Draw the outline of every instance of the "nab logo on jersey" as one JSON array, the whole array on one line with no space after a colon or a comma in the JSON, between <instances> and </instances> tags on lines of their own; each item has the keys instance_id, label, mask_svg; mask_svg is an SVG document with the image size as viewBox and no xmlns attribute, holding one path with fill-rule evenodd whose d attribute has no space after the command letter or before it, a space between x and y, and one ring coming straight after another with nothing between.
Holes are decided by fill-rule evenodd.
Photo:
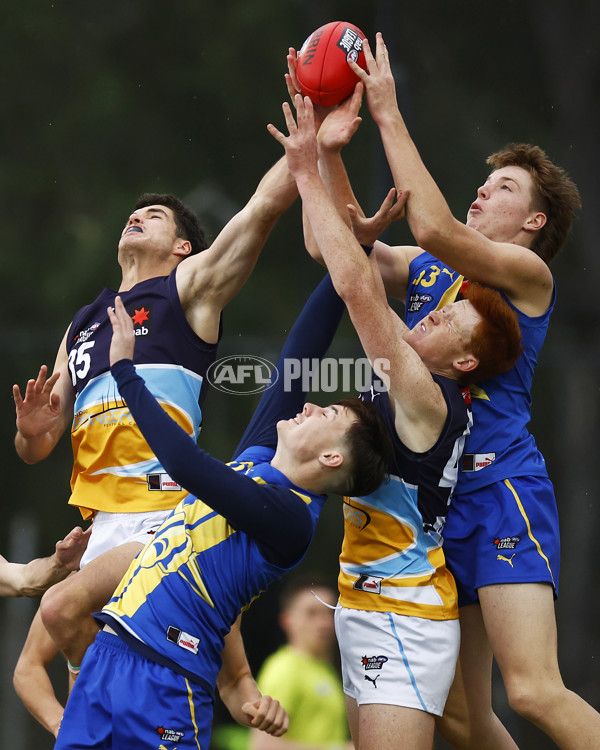
<instances>
[{"instance_id":1,"label":"nab logo on jersey","mask_svg":"<svg viewBox=\"0 0 600 750\"><path fill-rule=\"evenodd\" d=\"M134 324L134 336L146 336L150 333L151 311L151 305L144 304L139 309L135 307L133 313L129 311L131 317Z\"/></svg>"}]
</instances>

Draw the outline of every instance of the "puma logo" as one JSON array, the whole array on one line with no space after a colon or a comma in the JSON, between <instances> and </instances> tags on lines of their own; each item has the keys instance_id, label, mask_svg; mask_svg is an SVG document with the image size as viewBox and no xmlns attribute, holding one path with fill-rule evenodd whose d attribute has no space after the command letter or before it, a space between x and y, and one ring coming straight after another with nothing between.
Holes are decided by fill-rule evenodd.
<instances>
[{"instance_id":1,"label":"puma logo","mask_svg":"<svg viewBox=\"0 0 600 750\"><path fill-rule=\"evenodd\" d=\"M380 675L379 674L372 678L369 675L365 674L364 677L364 679L369 681L373 683L374 687L377 688L376 681Z\"/></svg>"},{"instance_id":2,"label":"puma logo","mask_svg":"<svg viewBox=\"0 0 600 750\"><path fill-rule=\"evenodd\" d=\"M500 561L500 560L508 562L513 569L514 567L512 560L514 557L516 553L513 553L510 558L508 558L500 554L497 555L497 560Z\"/></svg>"}]
</instances>

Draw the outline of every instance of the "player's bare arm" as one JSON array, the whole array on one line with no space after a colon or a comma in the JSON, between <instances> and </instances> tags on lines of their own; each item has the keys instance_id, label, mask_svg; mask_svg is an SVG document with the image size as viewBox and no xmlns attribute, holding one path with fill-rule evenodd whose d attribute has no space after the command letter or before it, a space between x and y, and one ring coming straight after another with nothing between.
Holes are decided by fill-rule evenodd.
<instances>
[{"instance_id":1,"label":"player's bare arm","mask_svg":"<svg viewBox=\"0 0 600 750\"><path fill-rule=\"evenodd\" d=\"M384 284L387 295L403 302L406 301L410 262L423 252L418 246L391 246L377 239L390 224L405 217L406 211L406 203L408 196L408 192L399 195L397 189L391 188L377 212L371 217L365 217L356 205L348 205L353 233L361 244L374 247L374 252Z\"/></svg>"},{"instance_id":2,"label":"player's bare arm","mask_svg":"<svg viewBox=\"0 0 600 750\"><path fill-rule=\"evenodd\" d=\"M37 377L28 381L23 395L18 385L13 385L13 396L15 403L17 433L15 439L15 447L19 456L27 463L32 464L42 460L49 455L72 420L73 416L74 393L69 375L65 333L58 352L52 376L48 379L48 369L46 365L42 365Z\"/></svg>"},{"instance_id":3,"label":"player's bare arm","mask_svg":"<svg viewBox=\"0 0 600 750\"><path fill-rule=\"evenodd\" d=\"M369 108L380 130L386 154L397 188L410 190L407 217L412 231L418 244L464 275L505 292L517 307L533 316L545 311L550 303L553 287L552 277L547 265L527 245L528 232L534 232L542 219L537 211L525 217L513 236L494 241L454 218L442 194L423 163L398 109L394 82L387 51L382 36L378 33L375 56L365 41L367 72L348 62L364 84Z\"/></svg>"},{"instance_id":4,"label":"player's bare arm","mask_svg":"<svg viewBox=\"0 0 600 750\"><path fill-rule=\"evenodd\" d=\"M58 649L43 625L39 608L32 623L13 675L13 685L17 694L21 699L27 709L40 724L56 737L59 729L63 714L64 708L58 701L47 670L58 653Z\"/></svg>"},{"instance_id":5,"label":"player's bare arm","mask_svg":"<svg viewBox=\"0 0 600 750\"><path fill-rule=\"evenodd\" d=\"M208 343L217 342L220 314L229 301L237 294L249 276L268 236L280 215L291 205L297 196L296 185L288 170L285 159L281 159L268 171L259 184L256 191L244 208L230 220L209 248L198 254L187 258L179 264L176 274L178 292L188 321L196 333Z\"/></svg>"},{"instance_id":6,"label":"player's bare arm","mask_svg":"<svg viewBox=\"0 0 600 750\"><path fill-rule=\"evenodd\" d=\"M83 531L80 527L76 527L62 540L56 543L55 553L49 557L35 559L25 564L8 562L4 557L0 556L0 596L31 597L41 596L49 587L62 580L71 572L78 569L80 560L87 546L91 530Z\"/></svg>"},{"instance_id":7,"label":"player's bare arm","mask_svg":"<svg viewBox=\"0 0 600 750\"><path fill-rule=\"evenodd\" d=\"M287 731L289 724L289 717L279 702L268 696L262 695L252 675L247 659L241 633L241 614L224 640L225 645L222 653L223 663L217 682L220 697L232 716L238 723L255 728L274 736L279 737Z\"/></svg>"},{"instance_id":8,"label":"player's bare arm","mask_svg":"<svg viewBox=\"0 0 600 750\"><path fill-rule=\"evenodd\" d=\"M329 109L319 127L317 137L319 148L319 171L327 189L343 220L351 226L360 244L374 246L387 294L405 302L409 262L421 252L420 248L400 246L392 248L384 243L377 241L379 236L395 221L403 218L405 214L405 200L397 201L398 194L395 188L390 189L377 212L371 217L366 217L352 188L342 157L342 149L348 144L360 125L359 111L362 103L363 85L358 83L352 95L338 106ZM305 244L311 257L323 264L322 256L303 211Z\"/></svg>"},{"instance_id":9,"label":"player's bare arm","mask_svg":"<svg viewBox=\"0 0 600 750\"><path fill-rule=\"evenodd\" d=\"M296 101L297 125L287 102L282 106L289 135L285 136L272 125L268 126L271 133L285 148L291 172L295 177L314 235L329 269L337 292L345 302L364 349L375 369L389 384L389 390L396 408L396 418L400 436L413 451L422 452L428 449L435 443L446 417L446 405L440 390L417 354L401 337L407 328L387 303L375 263L370 263L351 231L344 223L333 205L318 171L317 160L317 147L310 100L298 96ZM379 364L383 360L389 361L389 372L381 371Z\"/></svg>"}]
</instances>

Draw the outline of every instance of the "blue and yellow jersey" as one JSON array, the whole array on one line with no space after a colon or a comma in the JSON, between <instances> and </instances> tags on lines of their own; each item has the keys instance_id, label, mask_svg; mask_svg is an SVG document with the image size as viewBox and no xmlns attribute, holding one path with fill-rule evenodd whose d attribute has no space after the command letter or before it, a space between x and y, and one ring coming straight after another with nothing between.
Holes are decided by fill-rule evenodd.
<instances>
[{"instance_id":1,"label":"blue and yellow jersey","mask_svg":"<svg viewBox=\"0 0 600 750\"><path fill-rule=\"evenodd\" d=\"M278 420L294 417L302 408L305 396L302 377L288 384L283 377L275 378L264 394L228 466L203 451L165 412L150 393L131 362L123 359L110 369L140 429L171 475L192 494L181 501L130 567L110 602L98 617L109 623L129 645L150 659L166 665L212 690L220 669L223 640L236 618L269 583L302 559L312 539L326 496L312 494L297 486L269 463L276 452ZM322 357L330 343L345 308L327 276L312 295L289 334L275 367L282 373L285 358Z\"/></svg>"},{"instance_id":2,"label":"blue and yellow jersey","mask_svg":"<svg viewBox=\"0 0 600 750\"><path fill-rule=\"evenodd\" d=\"M227 466L203 451L160 408L129 361L123 360L112 368L121 389L146 436L181 482L195 492L182 500L135 559L98 619L110 624L130 646L152 660L162 663L213 691L220 668L224 637L239 614L273 581L302 559L311 541L326 497L302 490L269 463L275 453L273 446L249 446ZM270 410L257 410L259 418L252 422L248 440L255 434L276 434L275 424L270 422ZM277 401L286 411L291 398L281 388Z\"/></svg>"},{"instance_id":3,"label":"blue and yellow jersey","mask_svg":"<svg viewBox=\"0 0 600 750\"><path fill-rule=\"evenodd\" d=\"M81 309L75 316L67 337L69 371L75 392L74 415L71 436L74 460L69 503L79 507L85 519L96 510L112 512L143 512L173 508L187 494L165 472L160 462L149 448L123 400L109 369L109 352L112 330L106 309L114 304L115 292L106 288L93 303ZM204 395L206 371L215 358L217 345L204 343L191 329L182 310L177 291L174 271L170 276L149 279L120 294L133 320L136 338L135 362L148 387L171 417L193 438L197 438L201 421L201 403Z\"/></svg>"},{"instance_id":4,"label":"blue and yellow jersey","mask_svg":"<svg viewBox=\"0 0 600 750\"><path fill-rule=\"evenodd\" d=\"M408 450L398 438L388 395L379 384L362 397L373 402L392 436L394 447L394 461L389 478L377 491L366 497L344 499L344 537L340 559L339 591L341 604L349 608L372 611L389 612L435 620L457 619L458 613L456 589L453 578L446 567L442 547L442 533L452 492L456 483L459 458L471 423L467 396L455 381L433 374L444 395L449 410L442 433L436 443L427 453L418 454Z\"/></svg>"},{"instance_id":5,"label":"blue and yellow jersey","mask_svg":"<svg viewBox=\"0 0 600 750\"><path fill-rule=\"evenodd\" d=\"M520 311L503 295L508 304L516 311L521 329L523 351L515 366L505 373L470 387L474 427L466 441L456 493L469 492L510 477L523 476L547 476L545 461L527 427L531 417L531 389L534 370L546 335L555 300L555 292L550 307L541 317L529 317ZM415 258L410 265L406 312L406 323L410 328L431 311L455 300L464 278L425 251Z\"/></svg>"}]
</instances>

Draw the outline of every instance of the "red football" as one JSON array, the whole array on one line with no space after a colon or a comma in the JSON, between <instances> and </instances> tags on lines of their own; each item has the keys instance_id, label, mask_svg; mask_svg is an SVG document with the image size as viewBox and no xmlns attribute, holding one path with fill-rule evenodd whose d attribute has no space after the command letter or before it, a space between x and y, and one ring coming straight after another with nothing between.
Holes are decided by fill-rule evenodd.
<instances>
[{"instance_id":1,"label":"red football","mask_svg":"<svg viewBox=\"0 0 600 750\"><path fill-rule=\"evenodd\" d=\"M335 21L324 25L315 31L307 38L298 54L296 72L301 91L305 96L309 96L314 103L324 106L336 105L350 95L359 79L347 64L347 59L352 58L362 69L366 68L363 46L365 36L361 30L353 24L342 21Z\"/></svg>"}]
</instances>

